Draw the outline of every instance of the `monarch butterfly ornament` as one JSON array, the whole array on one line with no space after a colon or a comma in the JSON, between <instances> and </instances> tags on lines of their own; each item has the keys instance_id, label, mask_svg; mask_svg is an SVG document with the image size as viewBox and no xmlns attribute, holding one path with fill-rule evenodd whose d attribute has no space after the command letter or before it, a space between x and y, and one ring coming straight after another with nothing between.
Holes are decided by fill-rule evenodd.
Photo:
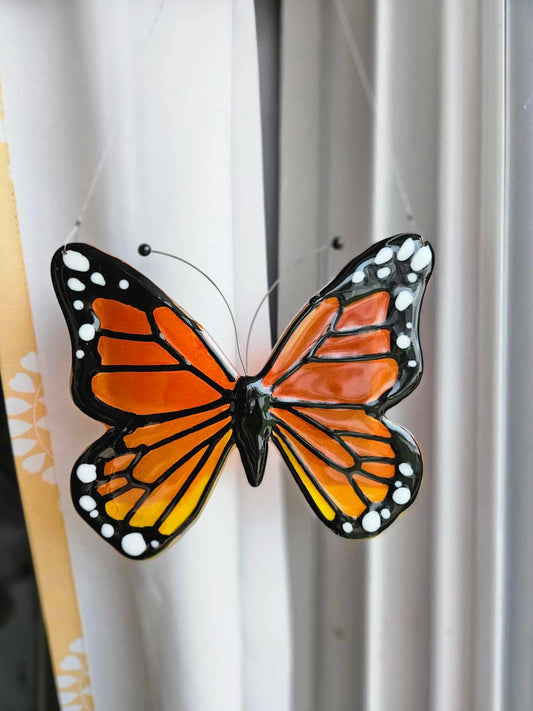
<instances>
[{"instance_id":1,"label":"monarch butterfly ornament","mask_svg":"<svg viewBox=\"0 0 533 711\"><path fill-rule=\"evenodd\" d=\"M256 487L262 482L270 441L276 446L313 511L333 532L346 538L368 538L387 528L416 498L422 475L422 456L411 434L385 417L386 410L408 395L418 384L423 369L418 331L420 307L433 262L432 248L418 235L401 234L374 245L352 261L299 312L280 339L262 371L257 376L239 375L199 325L146 277L123 262L91 246L75 243L58 250L52 259L52 281L70 332L72 347L72 394L75 404L89 416L106 424L109 430L83 453L72 469L71 488L75 508L98 534L124 555L133 558L150 558L184 533L200 514L232 448L237 446L249 484Z\"/></svg>"}]
</instances>

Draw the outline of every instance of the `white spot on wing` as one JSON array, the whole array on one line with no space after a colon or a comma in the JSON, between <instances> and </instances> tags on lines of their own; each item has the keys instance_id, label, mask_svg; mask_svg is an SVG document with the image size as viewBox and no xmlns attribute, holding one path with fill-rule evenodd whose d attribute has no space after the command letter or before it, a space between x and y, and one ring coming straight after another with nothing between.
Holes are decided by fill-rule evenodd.
<instances>
[{"instance_id":1,"label":"white spot on wing","mask_svg":"<svg viewBox=\"0 0 533 711\"><path fill-rule=\"evenodd\" d=\"M364 530L371 533L377 531L381 524L380 514L376 511L371 511L366 514L363 518L361 522L362 526Z\"/></svg>"},{"instance_id":2,"label":"white spot on wing","mask_svg":"<svg viewBox=\"0 0 533 711\"><path fill-rule=\"evenodd\" d=\"M121 546L125 553L131 556L136 557L145 552L147 546L143 537L139 532L134 532L125 535L121 541Z\"/></svg>"},{"instance_id":3,"label":"white spot on wing","mask_svg":"<svg viewBox=\"0 0 533 711\"><path fill-rule=\"evenodd\" d=\"M407 462L401 462L399 466L399 472L405 476L412 476L413 474L413 469L411 465Z\"/></svg>"},{"instance_id":4,"label":"white spot on wing","mask_svg":"<svg viewBox=\"0 0 533 711\"><path fill-rule=\"evenodd\" d=\"M70 269L77 271L85 272L89 271L90 265L89 260L83 255L81 253L74 250L69 250L62 255L64 264Z\"/></svg>"},{"instance_id":5,"label":"white spot on wing","mask_svg":"<svg viewBox=\"0 0 533 711\"><path fill-rule=\"evenodd\" d=\"M89 483L95 480L97 476L96 471L96 467L94 464L82 463L77 467L76 472L78 479L84 483Z\"/></svg>"},{"instance_id":6,"label":"white spot on wing","mask_svg":"<svg viewBox=\"0 0 533 711\"><path fill-rule=\"evenodd\" d=\"M381 514L382 518L386 520L390 518L390 511L388 508L384 508L381 510Z\"/></svg>"},{"instance_id":7,"label":"white spot on wing","mask_svg":"<svg viewBox=\"0 0 533 711\"><path fill-rule=\"evenodd\" d=\"M415 360L411 360L409 361L408 362L408 366L411 367L416 367L417 363Z\"/></svg>"},{"instance_id":8,"label":"white spot on wing","mask_svg":"<svg viewBox=\"0 0 533 711\"><path fill-rule=\"evenodd\" d=\"M379 264L383 264L392 259L393 255L392 249L388 247L384 247L378 252L375 258L375 263L379 265Z\"/></svg>"},{"instance_id":9,"label":"white spot on wing","mask_svg":"<svg viewBox=\"0 0 533 711\"><path fill-rule=\"evenodd\" d=\"M406 334L400 334L396 340L396 342L397 346L402 349L406 349L410 346L411 340Z\"/></svg>"},{"instance_id":10,"label":"white spot on wing","mask_svg":"<svg viewBox=\"0 0 533 711\"><path fill-rule=\"evenodd\" d=\"M85 356L85 352L83 350L79 349L75 352L76 358L80 359L84 357Z\"/></svg>"},{"instance_id":11,"label":"white spot on wing","mask_svg":"<svg viewBox=\"0 0 533 711\"><path fill-rule=\"evenodd\" d=\"M96 518L98 515L98 511L96 509L92 509L94 510L90 511L89 516L92 518Z\"/></svg>"},{"instance_id":12,"label":"white spot on wing","mask_svg":"<svg viewBox=\"0 0 533 711\"><path fill-rule=\"evenodd\" d=\"M85 495L79 499L79 504L82 509L88 512L96 508L96 502L91 496Z\"/></svg>"},{"instance_id":13,"label":"white spot on wing","mask_svg":"<svg viewBox=\"0 0 533 711\"><path fill-rule=\"evenodd\" d=\"M159 541L155 540L152 540L150 543L151 547L155 549L156 549L160 546Z\"/></svg>"},{"instance_id":14,"label":"white spot on wing","mask_svg":"<svg viewBox=\"0 0 533 711\"><path fill-rule=\"evenodd\" d=\"M104 523L101 528L101 534L104 538L108 538L112 537L114 533L114 529L112 525L108 523Z\"/></svg>"},{"instance_id":15,"label":"white spot on wing","mask_svg":"<svg viewBox=\"0 0 533 711\"><path fill-rule=\"evenodd\" d=\"M417 275L411 272L407 276L408 281L411 283L412 283L416 282L417 278Z\"/></svg>"},{"instance_id":16,"label":"white spot on wing","mask_svg":"<svg viewBox=\"0 0 533 711\"><path fill-rule=\"evenodd\" d=\"M128 288L129 286L129 282L125 279L121 279L118 284L119 288L124 290Z\"/></svg>"},{"instance_id":17,"label":"white spot on wing","mask_svg":"<svg viewBox=\"0 0 533 711\"><path fill-rule=\"evenodd\" d=\"M73 278L69 278L67 282L67 286L72 290L78 292L85 290L85 285L79 279L72 277Z\"/></svg>"},{"instance_id":18,"label":"white spot on wing","mask_svg":"<svg viewBox=\"0 0 533 711\"><path fill-rule=\"evenodd\" d=\"M416 272L419 272L426 268L430 263L432 259L432 255L430 247L427 245L418 250L414 256L410 263L411 269Z\"/></svg>"},{"instance_id":19,"label":"white spot on wing","mask_svg":"<svg viewBox=\"0 0 533 711\"><path fill-rule=\"evenodd\" d=\"M73 307L77 310L82 310L84 305L82 301L80 300L75 300L73 303Z\"/></svg>"},{"instance_id":20,"label":"white spot on wing","mask_svg":"<svg viewBox=\"0 0 533 711\"><path fill-rule=\"evenodd\" d=\"M104 286L106 282L102 274L98 272L93 272L95 273L92 273L90 278L93 283L102 286Z\"/></svg>"},{"instance_id":21,"label":"white spot on wing","mask_svg":"<svg viewBox=\"0 0 533 711\"><path fill-rule=\"evenodd\" d=\"M393 494L392 498L397 504L402 505L406 504L411 498L411 494L410 490L406 487L401 487L403 488L396 489Z\"/></svg>"},{"instance_id":22,"label":"white spot on wing","mask_svg":"<svg viewBox=\"0 0 533 711\"><path fill-rule=\"evenodd\" d=\"M364 272L359 270L360 271L356 271L352 277L352 282L355 283L361 283L364 279L365 277Z\"/></svg>"},{"instance_id":23,"label":"white spot on wing","mask_svg":"<svg viewBox=\"0 0 533 711\"><path fill-rule=\"evenodd\" d=\"M396 308L400 311L406 310L413 302L413 295L409 290L404 290L399 292L396 298L395 303Z\"/></svg>"},{"instance_id":24,"label":"white spot on wing","mask_svg":"<svg viewBox=\"0 0 533 711\"><path fill-rule=\"evenodd\" d=\"M413 254L415 247L414 240L410 237L404 241L397 254L397 259L400 261L404 261L408 259Z\"/></svg>"},{"instance_id":25,"label":"white spot on wing","mask_svg":"<svg viewBox=\"0 0 533 711\"><path fill-rule=\"evenodd\" d=\"M391 272L390 268L388 267L384 267L377 270L377 276L379 279L383 279L389 276Z\"/></svg>"},{"instance_id":26,"label":"white spot on wing","mask_svg":"<svg viewBox=\"0 0 533 711\"><path fill-rule=\"evenodd\" d=\"M87 342L91 340L95 337L95 329L93 325L88 323L81 325L78 332L81 339Z\"/></svg>"},{"instance_id":27,"label":"white spot on wing","mask_svg":"<svg viewBox=\"0 0 533 711\"><path fill-rule=\"evenodd\" d=\"M353 531L353 526L350 522L347 522L343 523L342 527L345 532L350 533Z\"/></svg>"}]
</instances>

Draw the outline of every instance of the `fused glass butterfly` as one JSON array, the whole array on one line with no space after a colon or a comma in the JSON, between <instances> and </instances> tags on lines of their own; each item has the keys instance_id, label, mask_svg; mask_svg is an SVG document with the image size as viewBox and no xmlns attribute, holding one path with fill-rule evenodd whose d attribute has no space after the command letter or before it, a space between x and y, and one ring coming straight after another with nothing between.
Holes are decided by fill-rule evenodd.
<instances>
[{"instance_id":1,"label":"fused glass butterfly","mask_svg":"<svg viewBox=\"0 0 533 711\"><path fill-rule=\"evenodd\" d=\"M72 396L79 409L110 428L80 456L73 469L70 488L77 512L106 540L127 557L148 559L186 531L200 513L233 446L238 448L249 484L257 487L263 478L270 439L274 443L314 512L332 531L346 538L367 538L387 528L416 497L422 477L422 458L414 438L404 429L386 419L383 413L415 389L423 370L418 331L420 306L433 264L432 248L419 236L403 234L381 241L353 260L301 310L283 334L259 375L239 376L201 327L147 278L123 262L87 244L72 244L58 250L52 260L53 284L68 325L72 344Z\"/></svg>"}]
</instances>

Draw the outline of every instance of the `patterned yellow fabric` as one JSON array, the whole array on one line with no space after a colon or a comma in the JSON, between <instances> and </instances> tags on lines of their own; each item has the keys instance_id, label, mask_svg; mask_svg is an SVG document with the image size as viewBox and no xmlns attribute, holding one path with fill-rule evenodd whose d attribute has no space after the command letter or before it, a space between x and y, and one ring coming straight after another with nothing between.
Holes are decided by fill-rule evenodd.
<instances>
[{"instance_id":1,"label":"patterned yellow fabric","mask_svg":"<svg viewBox=\"0 0 533 711\"><path fill-rule=\"evenodd\" d=\"M60 702L62 709L81 709L91 711L94 707L90 690L88 666L83 646L81 623L71 566L63 517L60 508L49 434L46 425L46 410L38 364L30 303L26 280L13 185L10 178L8 147L0 130L0 232L2 243L2 258L0 262L0 322L3 328L0 343L0 367L18 478L44 617L46 624ZM0 125L4 119L0 86Z\"/></svg>"}]
</instances>

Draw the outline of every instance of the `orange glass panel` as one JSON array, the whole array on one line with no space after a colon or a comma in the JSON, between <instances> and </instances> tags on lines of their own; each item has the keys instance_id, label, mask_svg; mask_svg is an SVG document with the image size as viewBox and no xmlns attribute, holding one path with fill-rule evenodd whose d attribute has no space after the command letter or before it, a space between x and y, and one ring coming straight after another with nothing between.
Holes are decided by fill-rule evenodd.
<instances>
[{"instance_id":1,"label":"orange glass panel","mask_svg":"<svg viewBox=\"0 0 533 711\"><path fill-rule=\"evenodd\" d=\"M201 499L207 486L209 485L218 464L222 456L230 438L232 432L228 432L224 436L217 444L214 448L207 461L180 500L159 528L160 533L164 535L170 535L192 516L200 504Z\"/></svg>"},{"instance_id":2,"label":"orange glass panel","mask_svg":"<svg viewBox=\"0 0 533 711\"><path fill-rule=\"evenodd\" d=\"M356 437L345 436L341 438L360 456L365 457L363 456L375 457L394 458L395 454L394 451L390 445L384 442Z\"/></svg>"},{"instance_id":3,"label":"orange glass panel","mask_svg":"<svg viewBox=\"0 0 533 711\"><path fill-rule=\"evenodd\" d=\"M157 414L193 408L208 404L220 398L220 394L200 378L187 371L162 371L160 372L132 372L98 373L92 378L92 387L95 397L114 408L139 415Z\"/></svg>"},{"instance_id":4,"label":"orange glass panel","mask_svg":"<svg viewBox=\"0 0 533 711\"><path fill-rule=\"evenodd\" d=\"M275 408L271 408L271 413L295 430L308 442L316 449L324 453L327 457L340 466L349 468L355 465L355 460L345 448L331 436L287 410Z\"/></svg>"},{"instance_id":5,"label":"orange glass panel","mask_svg":"<svg viewBox=\"0 0 533 711\"><path fill-rule=\"evenodd\" d=\"M114 458L105 463L104 470L104 475L108 475L125 470L127 467L135 457L135 454L126 454Z\"/></svg>"},{"instance_id":6,"label":"orange glass panel","mask_svg":"<svg viewBox=\"0 0 533 711\"><path fill-rule=\"evenodd\" d=\"M294 408L330 428L335 430L344 430L386 437L390 437L390 431L378 420L370 416L361 410L349 409L336 409L316 408Z\"/></svg>"},{"instance_id":7,"label":"orange glass panel","mask_svg":"<svg viewBox=\"0 0 533 711\"><path fill-rule=\"evenodd\" d=\"M380 462L363 462L361 466L362 470L381 477L386 478L392 478L395 474L395 469L394 465Z\"/></svg>"},{"instance_id":8,"label":"orange glass panel","mask_svg":"<svg viewBox=\"0 0 533 711\"><path fill-rule=\"evenodd\" d=\"M100 485L97 489L98 493L103 496L112 493L125 486L128 482L127 477L118 477L111 480L104 484Z\"/></svg>"},{"instance_id":9,"label":"orange glass panel","mask_svg":"<svg viewBox=\"0 0 533 711\"><path fill-rule=\"evenodd\" d=\"M136 465L133 471L133 476L140 481L150 483L154 481L194 448L202 443L221 429L229 422L229 417L225 419L201 429L195 432L156 448L144 455Z\"/></svg>"},{"instance_id":10,"label":"orange glass panel","mask_svg":"<svg viewBox=\"0 0 533 711\"><path fill-rule=\"evenodd\" d=\"M124 437L124 441L127 446L132 448L144 444L148 446L185 431L197 425L214 417L220 413L229 409L227 404L223 406L187 416L173 419L162 423L139 427L130 434Z\"/></svg>"},{"instance_id":11,"label":"orange glass panel","mask_svg":"<svg viewBox=\"0 0 533 711\"><path fill-rule=\"evenodd\" d=\"M318 509L326 519L330 521L334 520L336 514L334 510L330 505L311 480L301 465L287 445L274 430L273 435L274 440L278 443L289 460L290 464L296 475L310 495Z\"/></svg>"},{"instance_id":12,"label":"orange glass panel","mask_svg":"<svg viewBox=\"0 0 533 711\"><path fill-rule=\"evenodd\" d=\"M398 374L398 365L392 358L360 362L338 363L309 363L304 365L274 389L274 396L288 400L300 400L311 402L365 404L377 399L395 384Z\"/></svg>"},{"instance_id":13,"label":"orange glass panel","mask_svg":"<svg viewBox=\"0 0 533 711\"><path fill-rule=\"evenodd\" d=\"M178 365L178 361L169 354L166 350L156 343L152 342L130 340L128 339L120 339L103 336L99 338L98 347L98 351L101 357L103 365Z\"/></svg>"},{"instance_id":14,"label":"orange glass panel","mask_svg":"<svg viewBox=\"0 0 533 711\"><path fill-rule=\"evenodd\" d=\"M382 324L386 320L389 303L389 294L384 291L373 294L357 301L344 308L343 312L336 326L336 330L355 330L363 327Z\"/></svg>"},{"instance_id":15,"label":"orange glass panel","mask_svg":"<svg viewBox=\"0 0 533 711\"><path fill-rule=\"evenodd\" d=\"M375 503L382 502L386 497L388 490L388 485L372 480L360 475L354 475L354 479L364 495L371 501Z\"/></svg>"},{"instance_id":16,"label":"orange glass panel","mask_svg":"<svg viewBox=\"0 0 533 711\"><path fill-rule=\"evenodd\" d=\"M390 334L388 330L381 330L338 337L331 337L323 343L321 347L317 350L316 355L324 357L351 357L384 353L390 351Z\"/></svg>"},{"instance_id":17,"label":"orange glass panel","mask_svg":"<svg viewBox=\"0 0 533 711\"><path fill-rule=\"evenodd\" d=\"M353 517L357 517L365 510L366 506L356 494L348 478L342 473L329 466L296 440L287 430L280 426L280 430L291 445L306 469L310 472L317 483L333 503L347 515Z\"/></svg>"},{"instance_id":18,"label":"orange glass panel","mask_svg":"<svg viewBox=\"0 0 533 711\"><path fill-rule=\"evenodd\" d=\"M145 490L138 488L132 488L124 493L108 501L105 506L105 510L110 517L116 520L123 520L143 494Z\"/></svg>"},{"instance_id":19,"label":"orange glass panel","mask_svg":"<svg viewBox=\"0 0 533 711\"><path fill-rule=\"evenodd\" d=\"M130 525L135 526L153 526L180 491L207 450L207 446L196 453L167 478L158 486L150 494L136 512L130 521Z\"/></svg>"},{"instance_id":20,"label":"orange glass panel","mask_svg":"<svg viewBox=\"0 0 533 711\"><path fill-rule=\"evenodd\" d=\"M149 335L152 331L146 314L141 310L131 306L112 299L99 298L94 300L92 307L100 323L100 328L117 332L141 335Z\"/></svg>"},{"instance_id":21,"label":"orange glass panel","mask_svg":"<svg viewBox=\"0 0 533 711\"><path fill-rule=\"evenodd\" d=\"M268 387L272 386L280 376L305 355L316 341L325 333L338 309L339 303L336 298L328 298L310 312L299 324L284 346L266 375L262 380L263 384Z\"/></svg>"},{"instance_id":22,"label":"orange glass panel","mask_svg":"<svg viewBox=\"0 0 533 711\"><path fill-rule=\"evenodd\" d=\"M191 327L171 310L167 307L160 307L154 310L154 317L161 333L172 347L192 365L203 372L207 376L223 387L231 389L234 387L234 382L230 380L204 343Z\"/></svg>"}]
</instances>

